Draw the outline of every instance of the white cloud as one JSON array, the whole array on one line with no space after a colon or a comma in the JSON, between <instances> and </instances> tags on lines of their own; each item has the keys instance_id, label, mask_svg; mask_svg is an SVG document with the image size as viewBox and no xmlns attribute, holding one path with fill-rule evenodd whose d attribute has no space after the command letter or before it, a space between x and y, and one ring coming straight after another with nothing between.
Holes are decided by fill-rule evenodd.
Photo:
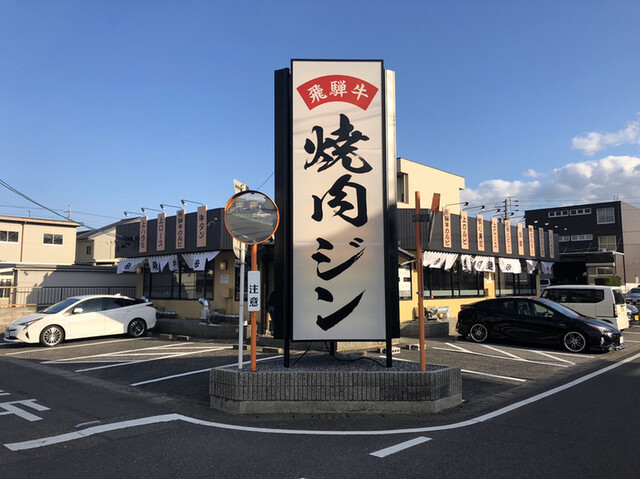
<instances>
[{"instance_id":1,"label":"white cloud","mask_svg":"<svg viewBox=\"0 0 640 479\"><path fill-rule=\"evenodd\" d=\"M545 176L545 174L540 172L538 172L533 169L529 169L525 171L522 174L524 177L535 178L533 179Z\"/></svg>"},{"instance_id":2,"label":"white cloud","mask_svg":"<svg viewBox=\"0 0 640 479\"><path fill-rule=\"evenodd\" d=\"M521 209L533 209L555 204L578 204L587 202L610 201L616 195L622 200L640 197L638 190L640 183L640 157L626 156L609 156L602 159L569 164L553 170L548 176L549 180L544 183L536 179L529 181L511 181L496 179L484 181L474 189L466 189L461 192L461 201L468 201L474 205L487 205L501 204L508 196L520 200L520 205L531 205Z\"/></svg>"},{"instance_id":3,"label":"white cloud","mask_svg":"<svg viewBox=\"0 0 640 479\"><path fill-rule=\"evenodd\" d=\"M582 150L584 154L591 156L609 146L619 146L625 144L635 144L640 145L640 120L636 121L630 121L625 128L617 132L611 133L605 133L591 132L583 136L577 136L572 139L572 149Z\"/></svg>"}]
</instances>

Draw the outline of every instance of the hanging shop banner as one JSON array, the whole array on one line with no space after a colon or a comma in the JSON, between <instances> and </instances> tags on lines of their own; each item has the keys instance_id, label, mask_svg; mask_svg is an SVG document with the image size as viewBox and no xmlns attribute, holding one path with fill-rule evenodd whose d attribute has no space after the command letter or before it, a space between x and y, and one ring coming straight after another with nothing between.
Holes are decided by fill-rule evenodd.
<instances>
[{"instance_id":1,"label":"hanging shop banner","mask_svg":"<svg viewBox=\"0 0 640 479\"><path fill-rule=\"evenodd\" d=\"M478 251L484 251L485 249L484 221L483 216L479 214L476 217L477 244Z\"/></svg>"},{"instance_id":2,"label":"hanging shop banner","mask_svg":"<svg viewBox=\"0 0 640 479\"><path fill-rule=\"evenodd\" d=\"M449 253L429 251L425 251L423 254L423 266L431 268L436 269L442 268L444 265L445 270L450 270L453 265L458 257L458 253Z\"/></svg>"},{"instance_id":3,"label":"hanging shop banner","mask_svg":"<svg viewBox=\"0 0 640 479\"><path fill-rule=\"evenodd\" d=\"M139 229L139 253L147 253L148 231L148 217L144 216L140 218Z\"/></svg>"},{"instance_id":4,"label":"hanging shop banner","mask_svg":"<svg viewBox=\"0 0 640 479\"><path fill-rule=\"evenodd\" d=\"M186 211L183 209L177 211L176 216L176 249L185 249L185 226L186 228L185 219Z\"/></svg>"},{"instance_id":5,"label":"hanging shop banner","mask_svg":"<svg viewBox=\"0 0 640 479\"><path fill-rule=\"evenodd\" d=\"M535 245L535 240L534 227L531 225L529 225L528 228L529 249L529 254L530 256L534 256L536 255L535 250L536 252Z\"/></svg>"},{"instance_id":6,"label":"hanging shop banner","mask_svg":"<svg viewBox=\"0 0 640 479\"><path fill-rule=\"evenodd\" d=\"M511 227L510 220L505 220L504 223L505 246L505 250L506 254L510 255L513 254L512 242Z\"/></svg>"},{"instance_id":7,"label":"hanging shop banner","mask_svg":"<svg viewBox=\"0 0 640 479\"><path fill-rule=\"evenodd\" d=\"M478 272L495 272L496 268L495 267L495 258L491 257L481 256L476 256L473 263L474 269Z\"/></svg>"},{"instance_id":8,"label":"hanging shop banner","mask_svg":"<svg viewBox=\"0 0 640 479\"><path fill-rule=\"evenodd\" d=\"M550 274L553 273L553 262L540 262L541 269L542 273L546 274Z\"/></svg>"},{"instance_id":9,"label":"hanging shop banner","mask_svg":"<svg viewBox=\"0 0 640 479\"><path fill-rule=\"evenodd\" d=\"M381 61L315 61L293 60L292 65L292 164L293 312L292 340L363 340L386 337L385 301L385 200L387 164L385 158L384 78L385 72ZM394 273L392 288L398 290Z\"/></svg>"},{"instance_id":10,"label":"hanging shop banner","mask_svg":"<svg viewBox=\"0 0 640 479\"><path fill-rule=\"evenodd\" d=\"M545 234L543 228L539 228L538 231L539 241L539 245L540 257L545 257Z\"/></svg>"},{"instance_id":11,"label":"hanging shop banner","mask_svg":"<svg viewBox=\"0 0 640 479\"><path fill-rule=\"evenodd\" d=\"M120 260L117 266L117 274L128 273L136 273L136 269L138 265L144 262L147 258L136 258L132 259Z\"/></svg>"},{"instance_id":12,"label":"hanging shop banner","mask_svg":"<svg viewBox=\"0 0 640 479\"><path fill-rule=\"evenodd\" d=\"M522 224L518 222L517 227L517 237L518 253L521 257L525 255L524 240L524 229Z\"/></svg>"},{"instance_id":13,"label":"hanging shop banner","mask_svg":"<svg viewBox=\"0 0 640 479\"><path fill-rule=\"evenodd\" d=\"M549 230L548 232L549 246L549 255L550 259L555 257L554 240L554 235L553 230Z\"/></svg>"},{"instance_id":14,"label":"hanging shop banner","mask_svg":"<svg viewBox=\"0 0 640 479\"><path fill-rule=\"evenodd\" d=\"M536 269L536 267L538 263L536 260L526 260L526 262L527 270L528 274L533 274Z\"/></svg>"},{"instance_id":15,"label":"hanging shop banner","mask_svg":"<svg viewBox=\"0 0 640 479\"><path fill-rule=\"evenodd\" d=\"M164 251L166 246L166 213L159 213L157 219L157 238L156 251Z\"/></svg>"},{"instance_id":16,"label":"hanging shop banner","mask_svg":"<svg viewBox=\"0 0 640 479\"><path fill-rule=\"evenodd\" d=\"M199 247L207 247L207 206L199 206L197 210L197 228L196 235L197 233L196 246Z\"/></svg>"},{"instance_id":17,"label":"hanging shop banner","mask_svg":"<svg viewBox=\"0 0 640 479\"><path fill-rule=\"evenodd\" d=\"M162 261L162 257L158 256L154 256L156 257L150 257L148 258L149 268L151 273L159 273L163 271L165 264L167 263Z\"/></svg>"},{"instance_id":18,"label":"hanging shop banner","mask_svg":"<svg viewBox=\"0 0 640 479\"><path fill-rule=\"evenodd\" d=\"M443 246L446 248L451 248L452 246L451 216L449 208L444 208L442 217L443 219Z\"/></svg>"},{"instance_id":19,"label":"hanging shop banner","mask_svg":"<svg viewBox=\"0 0 640 479\"><path fill-rule=\"evenodd\" d=\"M492 245L492 250L495 254L499 252L499 242L498 223L498 219L496 218L491 218L491 223Z\"/></svg>"},{"instance_id":20,"label":"hanging shop banner","mask_svg":"<svg viewBox=\"0 0 640 479\"><path fill-rule=\"evenodd\" d=\"M472 272L473 264L473 257L470 255L461 255L461 259L460 257L462 269L463 271L468 273Z\"/></svg>"},{"instance_id":21,"label":"hanging shop banner","mask_svg":"<svg viewBox=\"0 0 640 479\"><path fill-rule=\"evenodd\" d=\"M500 266L500 271L504 273L519 274L522 272L522 268L521 263L519 259L511 258L498 258L499 268Z\"/></svg>"},{"instance_id":22,"label":"hanging shop banner","mask_svg":"<svg viewBox=\"0 0 640 479\"><path fill-rule=\"evenodd\" d=\"M460 216L460 220L461 242L461 249L469 250L469 240L468 217L468 213L465 211L461 211Z\"/></svg>"},{"instance_id":23,"label":"hanging shop banner","mask_svg":"<svg viewBox=\"0 0 640 479\"><path fill-rule=\"evenodd\" d=\"M166 255L162 256L148 257L150 271L153 273L159 273L163 271L166 266L168 266L169 270L173 272L178 270L178 260L177 255Z\"/></svg>"},{"instance_id":24,"label":"hanging shop banner","mask_svg":"<svg viewBox=\"0 0 640 479\"><path fill-rule=\"evenodd\" d=\"M219 253L219 251L213 251L209 252L186 254L182 254L182 257L189 268L194 271L205 271L206 262L213 260Z\"/></svg>"}]
</instances>

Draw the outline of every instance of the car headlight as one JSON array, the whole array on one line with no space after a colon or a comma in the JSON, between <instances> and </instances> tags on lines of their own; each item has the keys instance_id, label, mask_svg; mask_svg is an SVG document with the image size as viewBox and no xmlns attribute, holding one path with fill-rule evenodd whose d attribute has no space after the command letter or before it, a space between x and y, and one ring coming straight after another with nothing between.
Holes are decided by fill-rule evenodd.
<instances>
[{"instance_id":1,"label":"car headlight","mask_svg":"<svg viewBox=\"0 0 640 479\"><path fill-rule=\"evenodd\" d=\"M589 324L589 326L597 330L601 333L610 336L612 333L613 335L613 330L612 330L608 328L591 324Z\"/></svg>"},{"instance_id":2,"label":"car headlight","mask_svg":"<svg viewBox=\"0 0 640 479\"><path fill-rule=\"evenodd\" d=\"M38 318L21 324L25 327L26 328L27 328L33 324L41 320L43 318Z\"/></svg>"}]
</instances>

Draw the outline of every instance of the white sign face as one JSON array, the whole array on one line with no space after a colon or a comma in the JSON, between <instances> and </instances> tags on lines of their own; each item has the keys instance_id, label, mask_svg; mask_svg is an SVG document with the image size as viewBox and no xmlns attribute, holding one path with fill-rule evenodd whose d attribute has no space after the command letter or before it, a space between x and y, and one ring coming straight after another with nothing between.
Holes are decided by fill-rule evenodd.
<instances>
[{"instance_id":1,"label":"white sign face","mask_svg":"<svg viewBox=\"0 0 640 479\"><path fill-rule=\"evenodd\" d=\"M252 312L255 311L260 311L260 271L249 271L247 274L247 293L248 311Z\"/></svg>"},{"instance_id":2,"label":"white sign face","mask_svg":"<svg viewBox=\"0 0 640 479\"><path fill-rule=\"evenodd\" d=\"M293 97L293 164L292 168L293 206L293 340L379 340L386 338L384 252L384 195L385 183L383 96L383 66L381 61L293 61L292 65Z\"/></svg>"}]
</instances>

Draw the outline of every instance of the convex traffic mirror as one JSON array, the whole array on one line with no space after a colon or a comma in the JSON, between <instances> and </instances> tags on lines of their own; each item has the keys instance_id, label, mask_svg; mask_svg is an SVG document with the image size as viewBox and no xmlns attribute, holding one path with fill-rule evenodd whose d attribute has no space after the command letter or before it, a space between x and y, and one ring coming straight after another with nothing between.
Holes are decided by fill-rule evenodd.
<instances>
[{"instance_id":1,"label":"convex traffic mirror","mask_svg":"<svg viewBox=\"0 0 640 479\"><path fill-rule=\"evenodd\" d=\"M238 193L230 198L225 207L224 219L227 230L237 240L246 244L258 244L269 240L275 232L279 223L279 212L274 202L266 195L258 191L248 190Z\"/></svg>"}]
</instances>

